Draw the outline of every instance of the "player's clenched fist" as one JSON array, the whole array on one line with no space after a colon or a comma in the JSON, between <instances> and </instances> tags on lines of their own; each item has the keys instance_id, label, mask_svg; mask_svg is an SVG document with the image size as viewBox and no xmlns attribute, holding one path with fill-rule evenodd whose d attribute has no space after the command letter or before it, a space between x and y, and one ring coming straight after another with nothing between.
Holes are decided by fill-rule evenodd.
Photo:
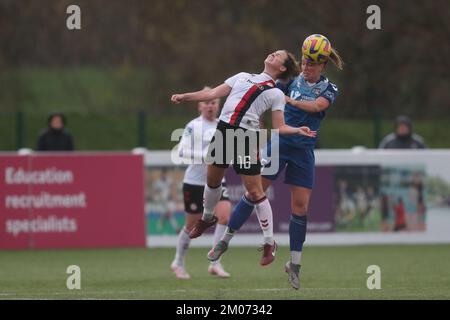
<instances>
[{"instance_id":1,"label":"player's clenched fist","mask_svg":"<svg viewBox=\"0 0 450 320\"><path fill-rule=\"evenodd\" d=\"M184 95L182 94L174 94L173 96L172 94L171 100L173 103L178 104L184 101Z\"/></svg>"}]
</instances>

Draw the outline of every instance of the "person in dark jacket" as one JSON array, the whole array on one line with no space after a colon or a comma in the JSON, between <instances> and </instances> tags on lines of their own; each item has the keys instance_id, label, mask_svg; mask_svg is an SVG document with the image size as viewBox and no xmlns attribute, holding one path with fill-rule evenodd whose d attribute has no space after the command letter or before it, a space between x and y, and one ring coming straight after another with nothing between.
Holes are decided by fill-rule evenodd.
<instances>
[{"instance_id":1,"label":"person in dark jacket","mask_svg":"<svg viewBox=\"0 0 450 320\"><path fill-rule=\"evenodd\" d=\"M381 149L422 149L426 148L424 141L422 137L412 132L412 124L410 119L406 116L398 116L395 123L395 128L394 132L386 136L381 142L378 148Z\"/></svg>"},{"instance_id":2,"label":"person in dark jacket","mask_svg":"<svg viewBox=\"0 0 450 320\"><path fill-rule=\"evenodd\" d=\"M74 143L72 135L68 131L65 127L66 123L66 117L61 113L53 113L49 115L47 122L48 122L48 127L41 132L38 138L37 142L36 151L74 151Z\"/></svg>"}]
</instances>

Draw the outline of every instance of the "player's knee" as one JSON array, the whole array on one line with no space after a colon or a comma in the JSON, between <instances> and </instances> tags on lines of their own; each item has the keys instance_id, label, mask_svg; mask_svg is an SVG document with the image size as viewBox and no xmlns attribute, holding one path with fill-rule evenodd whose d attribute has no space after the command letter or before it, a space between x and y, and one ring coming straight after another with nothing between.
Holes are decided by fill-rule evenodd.
<instances>
[{"instance_id":1,"label":"player's knee","mask_svg":"<svg viewBox=\"0 0 450 320\"><path fill-rule=\"evenodd\" d=\"M217 187L221 185L221 182L222 178L214 177L207 177L207 185L213 188Z\"/></svg>"},{"instance_id":2,"label":"player's knee","mask_svg":"<svg viewBox=\"0 0 450 320\"><path fill-rule=\"evenodd\" d=\"M248 199L254 202L255 202L261 199L265 196L265 193L261 190L263 189L255 189L253 190L249 190L246 195Z\"/></svg>"},{"instance_id":3,"label":"player's knee","mask_svg":"<svg viewBox=\"0 0 450 320\"><path fill-rule=\"evenodd\" d=\"M296 214L302 216L307 214L308 210L308 203L303 202L299 201L297 201L293 203L292 211Z\"/></svg>"}]
</instances>

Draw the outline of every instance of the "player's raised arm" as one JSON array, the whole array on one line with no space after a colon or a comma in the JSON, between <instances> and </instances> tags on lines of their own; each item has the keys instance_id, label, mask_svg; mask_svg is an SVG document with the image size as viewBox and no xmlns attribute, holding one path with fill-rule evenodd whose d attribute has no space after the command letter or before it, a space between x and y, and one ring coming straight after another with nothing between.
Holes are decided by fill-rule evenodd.
<instances>
[{"instance_id":1,"label":"player's raised arm","mask_svg":"<svg viewBox=\"0 0 450 320\"><path fill-rule=\"evenodd\" d=\"M189 101L207 101L223 97L229 94L232 88L225 83L224 83L214 88L206 88L202 90L194 92L180 94L176 94L172 95L171 100L173 103L178 104L182 102Z\"/></svg>"},{"instance_id":2,"label":"player's raised arm","mask_svg":"<svg viewBox=\"0 0 450 320\"><path fill-rule=\"evenodd\" d=\"M280 134L284 135L293 134L298 134L310 137L315 137L316 135L316 131L312 131L309 127L303 126L298 128L290 126L286 124L285 124L283 111L279 110L277 110L272 112L272 125L274 129L278 129Z\"/></svg>"},{"instance_id":3,"label":"player's raised arm","mask_svg":"<svg viewBox=\"0 0 450 320\"><path fill-rule=\"evenodd\" d=\"M318 97L316 100L312 101L295 100L287 96L285 96L286 103L288 103L293 106L307 112L312 113L321 112L325 110L329 107L330 103L328 100L322 97Z\"/></svg>"}]
</instances>

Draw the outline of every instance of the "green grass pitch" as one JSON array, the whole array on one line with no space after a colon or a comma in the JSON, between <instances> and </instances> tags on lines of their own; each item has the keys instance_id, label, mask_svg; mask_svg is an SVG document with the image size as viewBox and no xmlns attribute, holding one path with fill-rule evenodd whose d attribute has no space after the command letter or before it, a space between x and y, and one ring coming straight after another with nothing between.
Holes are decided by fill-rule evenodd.
<instances>
[{"instance_id":1,"label":"green grass pitch","mask_svg":"<svg viewBox=\"0 0 450 320\"><path fill-rule=\"evenodd\" d=\"M56 250L0 251L0 299L162 299L166 300L183 299L404 299L450 299L450 245L378 245L369 246L305 247L303 255L303 266L300 291L293 290L289 285L283 268L289 253L287 246L280 248L274 263L265 267L258 265L260 254L254 247L231 247L223 258L223 265L233 276L228 279L219 279L207 274L206 248L190 248L186 262L187 269L191 276L191 280L177 280L169 269L175 249L122 249ZM68 290L66 286L67 277L66 270L69 265L78 265L81 269L81 290ZM381 290L369 290L365 284L369 276L366 272L368 265L378 265L381 269Z\"/></svg>"}]
</instances>

